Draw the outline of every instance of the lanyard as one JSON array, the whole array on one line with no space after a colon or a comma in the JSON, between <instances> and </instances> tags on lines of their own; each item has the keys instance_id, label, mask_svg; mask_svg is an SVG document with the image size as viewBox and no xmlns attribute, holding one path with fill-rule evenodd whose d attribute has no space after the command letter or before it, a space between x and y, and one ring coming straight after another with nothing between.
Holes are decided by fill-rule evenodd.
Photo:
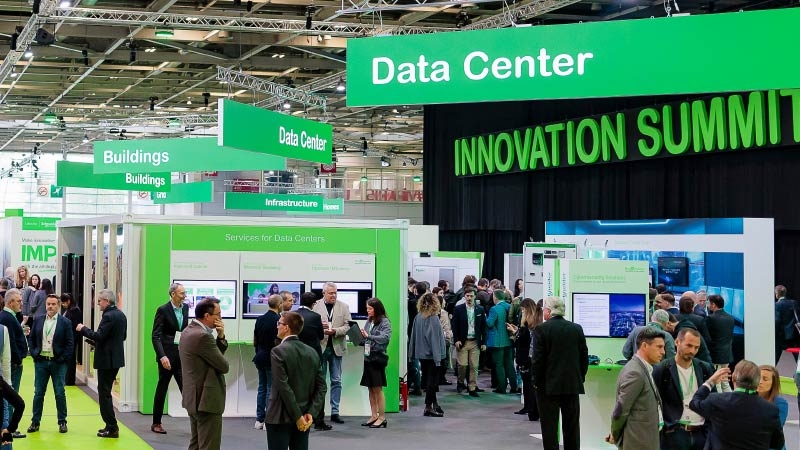
<instances>
[{"instance_id":1,"label":"lanyard","mask_svg":"<svg viewBox=\"0 0 800 450\"><path fill-rule=\"evenodd\" d=\"M678 378L679 386L681 390L681 393L684 398L692 393L692 389L694 384L694 367L693 364L690 368L690 374L688 384L688 386L686 386L686 390L684 390L683 383L683 378L679 369L678 371Z\"/></svg>"},{"instance_id":2,"label":"lanyard","mask_svg":"<svg viewBox=\"0 0 800 450\"><path fill-rule=\"evenodd\" d=\"M754 390L742 388L736 388L735 387L734 392L742 392L748 394L753 394L757 391Z\"/></svg>"},{"instance_id":3,"label":"lanyard","mask_svg":"<svg viewBox=\"0 0 800 450\"><path fill-rule=\"evenodd\" d=\"M57 322L56 320L47 320L46 318L44 325L45 337L49 340L51 334L52 334Z\"/></svg>"}]
</instances>

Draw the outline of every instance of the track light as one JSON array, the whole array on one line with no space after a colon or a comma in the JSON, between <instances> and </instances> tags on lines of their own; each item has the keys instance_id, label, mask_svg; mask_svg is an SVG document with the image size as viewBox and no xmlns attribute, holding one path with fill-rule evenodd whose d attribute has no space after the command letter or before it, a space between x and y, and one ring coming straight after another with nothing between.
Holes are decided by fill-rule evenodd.
<instances>
[{"instance_id":1,"label":"track light","mask_svg":"<svg viewBox=\"0 0 800 450\"><path fill-rule=\"evenodd\" d=\"M149 109L150 111L154 111L155 106L155 102L159 100L160 99L156 96L151 96L149 99L150 103L149 105Z\"/></svg>"},{"instance_id":2,"label":"track light","mask_svg":"<svg viewBox=\"0 0 800 450\"><path fill-rule=\"evenodd\" d=\"M41 0L33 0L32 9L32 13L35 14L39 14L40 10Z\"/></svg>"},{"instance_id":3,"label":"track light","mask_svg":"<svg viewBox=\"0 0 800 450\"><path fill-rule=\"evenodd\" d=\"M204 107L207 108L208 108L209 103L209 99L211 94L207 92L202 93L202 94L204 101Z\"/></svg>"},{"instance_id":4,"label":"track light","mask_svg":"<svg viewBox=\"0 0 800 450\"><path fill-rule=\"evenodd\" d=\"M288 110L291 109L291 104L287 99L285 102L284 100L283 106L282 104L284 110Z\"/></svg>"},{"instance_id":5,"label":"track light","mask_svg":"<svg viewBox=\"0 0 800 450\"><path fill-rule=\"evenodd\" d=\"M82 51L83 63L85 66L89 66L88 50L84 49Z\"/></svg>"},{"instance_id":6,"label":"track light","mask_svg":"<svg viewBox=\"0 0 800 450\"><path fill-rule=\"evenodd\" d=\"M362 150L365 154L363 155L366 156L366 152L368 149L368 145L367 141L365 137L361 137L362 145Z\"/></svg>"},{"instance_id":7,"label":"track light","mask_svg":"<svg viewBox=\"0 0 800 450\"><path fill-rule=\"evenodd\" d=\"M418 160L416 159L411 158L410 161L411 165L413 166L417 166Z\"/></svg>"},{"instance_id":8,"label":"track light","mask_svg":"<svg viewBox=\"0 0 800 450\"><path fill-rule=\"evenodd\" d=\"M391 164L388 158L384 157L381 157L380 160L381 167L390 167L391 165Z\"/></svg>"},{"instance_id":9,"label":"track light","mask_svg":"<svg viewBox=\"0 0 800 450\"><path fill-rule=\"evenodd\" d=\"M462 10L457 14L456 19L456 24L457 28L461 28L465 26L470 25L472 22L466 10Z\"/></svg>"},{"instance_id":10,"label":"track light","mask_svg":"<svg viewBox=\"0 0 800 450\"><path fill-rule=\"evenodd\" d=\"M89 142L89 138L88 133L85 133L82 140L82 143L85 144Z\"/></svg>"},{"instance_id":11,"label":"track light","mask_svg":"<svg viewBox=\"0 0 800 450\"><path fill-rule=\"evenodd\" d=\"M10 50L15 51L16 51L19 34L15 32L11 35Z\"/></svg>"},{"instance_id":12,"label":"track light","mask_svg":"<svg viewBox=\"0 0 800 450\"><path fill-rule=\"evenodd\" d=\"M72 2L69 0L61 0L59 4L59 7L62 8L68 8L72 6Z\"/></svg>"},{"instance_id":13,"label":"track light","mask_svg":"<svg viewBox=\"0 0 800 450\"><path fill-rule=\"evenodd\" d=\"M346 86L342 78L340 77L338 82L336 86L336 91L339 92L343 92L346 90Z\"/></svg>"},{"instance_id":14,"label":"track light","mask_svg":"<svg viewBox=\"0 0 800 450\"><path fill-rule=\"evenodd\" d=\"M10 73L11 74L9 74L11 78L15 78L19 75L18 74L13 66Z\"/></svg>"},{"instance_id":15,"label":"track light","mask_svg":"<svg viewBox=\"0 0 800 450\"><path fill-rule=\"evenodd\" d=\"M131 48L130 51L129 62L133 63L134 62L135 62L137 57L136 50L135 48Z\"/></svg>"},{"instance_id":16,"label":"track light","mask_svg":"<svg viewBox=\"0 0 800 450\"><path fill-rule=\"evenodd\" d=\"M312 27L312 9L313 8L309 7L306 12L306 19L305 28L309 31Z\"/></svg>"},{"instance_id":17,"label":"track light","mask_svg":"<svg viewBox=\"0 0 800 450\"><path fill-rule=\"evenodd\" d=\"M29 46L23 55L24 57L29 58L29 59L33 57L33 53L31 48Z\"/></svg>"},{"instance_id":18,"label":"track light","mask_svg":"<svg viewBox=\"0 0 800 450\"><path fill-rule=\"evenodd\" d=\"M252 1L248 1L246 5L246 8L247 12L251 12L253 7L253 3Z\"/></svg>"},{"instance_id":19,"label":"track light","mask_svg":"<svg viewBox=\"0 0 800 450\"><path fill-rule=\"evenodd\" d=\"M233 0L233 5L234 7L238 7L241 6L241 0Z\"/></svg>"}]
</instances>

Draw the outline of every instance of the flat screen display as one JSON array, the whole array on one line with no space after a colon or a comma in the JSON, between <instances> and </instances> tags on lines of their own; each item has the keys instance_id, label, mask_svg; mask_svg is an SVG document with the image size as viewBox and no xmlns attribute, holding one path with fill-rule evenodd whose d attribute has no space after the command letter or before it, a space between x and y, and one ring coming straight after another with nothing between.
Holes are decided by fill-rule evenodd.
<instances>
[{"instance_id":1,"label":"flat screen display","mask_svg":"<svg viewBox=\"0 0 800 450\"><path fill-rule=\"evenodd\" d=\"M367 300L373 296L373 283L369 282L334 282L337 286L337 300L341 301L348 304L352 318L357 319L363 319L367 318L366 305ZM311 291L315 293L319 299L322 299L322 293L325 282L311 281Z\"/></svg>"},{"instance_id":2,"label":"flat screen display","mask_svg":"<svg viewBox=\"0 0 800 450\"><path fill-rule=\"evenodd\" d=\"M305 282L299 281L267 281L255 280L253 281L244 281L242 285L243 309L243 318L256 318L264 314L268 309L268 297L273 294L278 294L282 291L287 291L291 293L294 299L291 311L296 310L300 305L300 297L305 291Z\"/></svg>"},{"instance_id":3,"label":"flat screen display","mask_svg":"<svg viewBox=\"0 0 800 450\"><path fill-rule=\"evenodd\" d=\"M670 286L688 286L689 280L689 269L688 258L684 257L658 257L657 262L658 278L658 282Z\"/></svg>"},{"instance_id":4,"label":"flat screen display","mask_svg":"<svg viewBox=\"0 0 800 450\"><path fill-rule=\"evenodd\" d=\"M237 310L237 298L236 294L237 290L237 282L234 280L186 280L176 279L172 283L179 283L184 286L186 293L186 297L184 301L189 307L189 318L195 318L195 307L198 302L207 297L215 297L220 300L221 318L236 318Z\"/></svg>"},{"instance_id":5,"label":"flat screen display","mask_svg":"<svg viewBox=\"0 0 800 450\"><path fill-rule=\"evenodd\" d=\"M625 338L637 326L642 326L646 324L646 308L647 296L643 294L607 293L573 293L573 321L583 327L585 337L612 337Z\"/></svg>"}]
</instances>

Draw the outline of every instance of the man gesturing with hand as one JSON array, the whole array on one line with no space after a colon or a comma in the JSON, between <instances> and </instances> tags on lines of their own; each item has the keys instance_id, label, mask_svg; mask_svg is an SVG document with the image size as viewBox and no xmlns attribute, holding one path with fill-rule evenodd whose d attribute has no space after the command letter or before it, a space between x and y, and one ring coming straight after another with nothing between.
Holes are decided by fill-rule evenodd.
<instances>
[{"instance_id":1,"label":"man gesturing with hand","mask_svg":"<svg viewBox=\"0 0 800 450\"><path fill-rule=\"evenodd\" d=\"M269 450L308 450L309 429L313 423L313 417L317 417L323 408L326 391L326 382L319 368L319 357L313 349L300 341L297 336L303 328L303 317L295 312L284 312L277 323L278 329L278 338L283 341L271 350L272 391L265 421L267 432L267 446Z\"/></svg>"}]
</instances>

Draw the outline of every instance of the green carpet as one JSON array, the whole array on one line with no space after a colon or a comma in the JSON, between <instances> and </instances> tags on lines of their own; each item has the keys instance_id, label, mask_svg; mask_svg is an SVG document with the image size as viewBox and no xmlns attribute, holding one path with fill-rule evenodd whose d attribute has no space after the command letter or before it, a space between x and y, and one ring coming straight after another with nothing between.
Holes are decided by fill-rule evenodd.
<instances>
[{"instance_id":1,"label":"green carpet","mask_svg":"<svg viewBox=\"0 0 800 450\"><path fill-rule=\"evenodd\" d=\"M136 434L120 422L120 439L104 439L96 436L97 430L104 427L99 411L99 405L78 387L66 386L68 415L67 420L69 431L65 434L59 433L52 384L48 384L48 388L45 398L41 423L39 432L28 434L26 431L31 422L34 387L34 366L31 358L25 358L24 367L20 389L20 393L26 404L26 410L20 425L19 431L28 435L25 439L14 440L14 449L76 449L85 450L106 449L153 450L150 446Z\"/></svg>"}]
</instances>

